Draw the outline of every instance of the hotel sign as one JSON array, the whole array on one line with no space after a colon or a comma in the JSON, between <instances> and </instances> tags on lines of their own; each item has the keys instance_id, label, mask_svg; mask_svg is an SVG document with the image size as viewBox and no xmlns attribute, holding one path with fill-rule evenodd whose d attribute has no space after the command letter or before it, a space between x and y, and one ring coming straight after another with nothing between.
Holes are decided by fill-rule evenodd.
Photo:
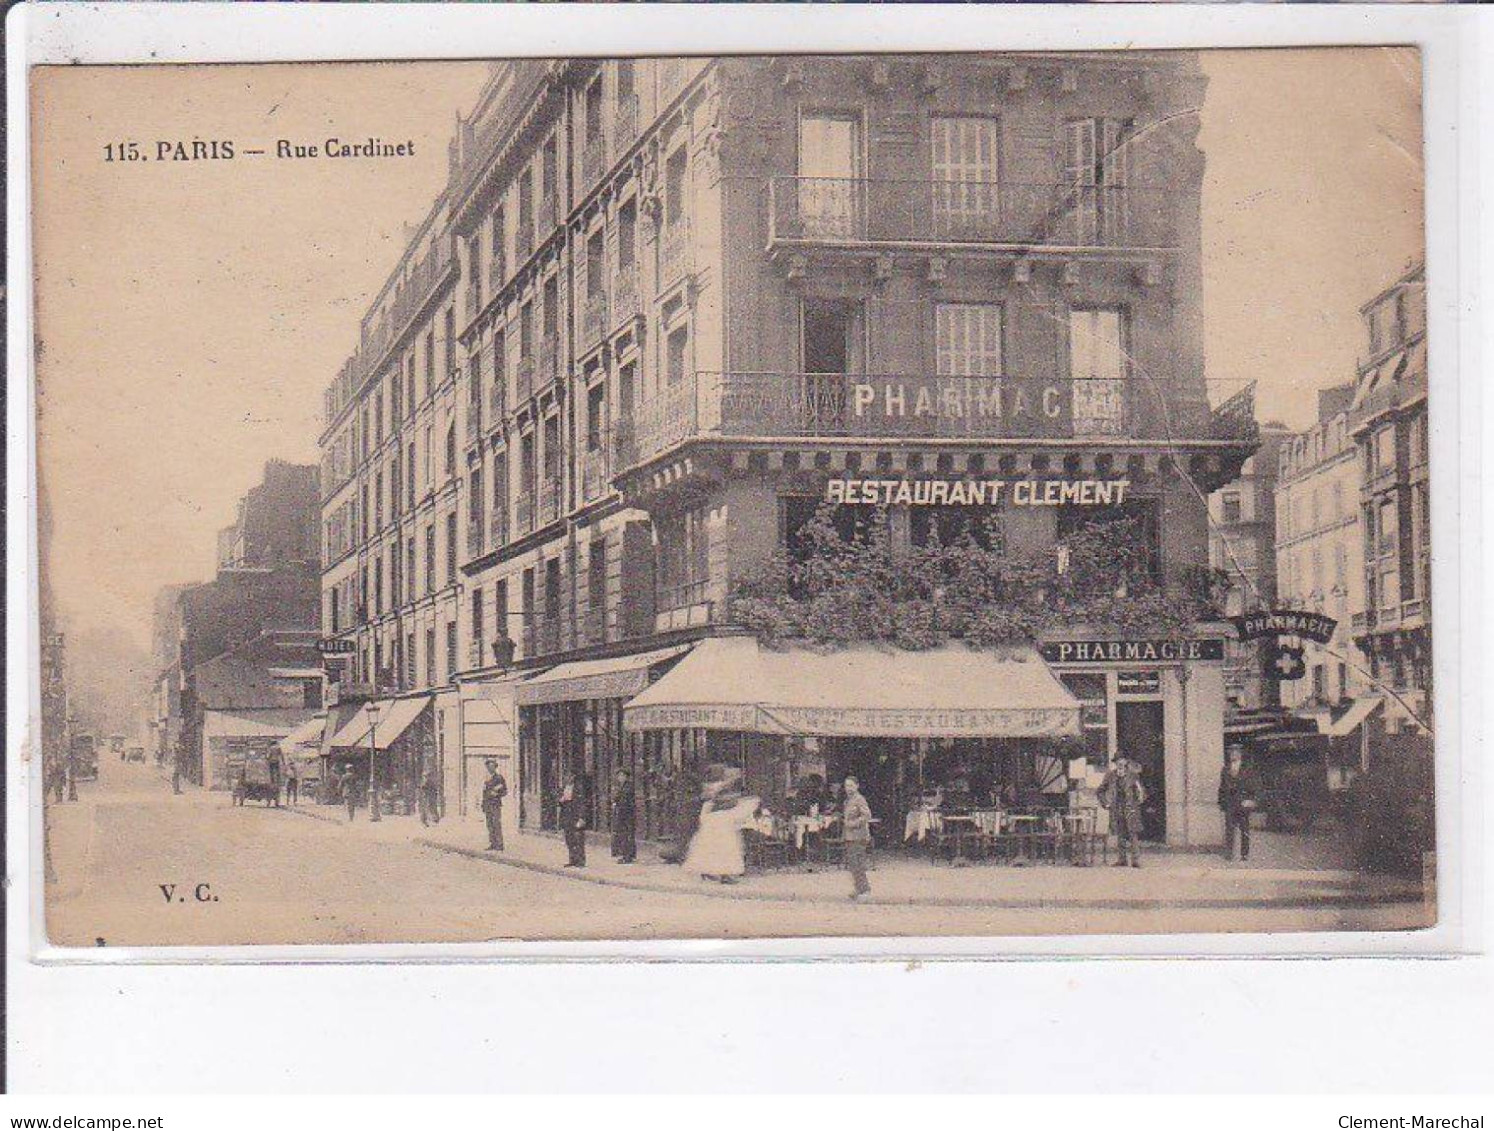
<instances>
[{"instance_id":1,"label":"hotel sign","mask_svg":"<svg viewBox=\"0 0 1494 1131\"><path fill-rule=\"evenodd\" d=\"M984 479L976 480L946 479L843 478L827 481L824 501L832 504L890 506L997 506L1007 503L1013 506L1039 507L1050 506L1118 506L1125 501L1130 485L1127 479Z\"/></svg>"},{"instance_id":2,"label":"hotel sign","mask_svg":"<svg viewBox=\"0 0 1494 1131\"><path fill-rule=\"evenodd\" d=\"M1152 663L1202 661L1222 661L1224 657L1224 641L1220 639L1158 639L1154 640L1084 640L1056 642L1040 645L1040 653L1045 662L1062 664L1085 663Z\"/></svg>"},{"instance_id":3,"label":"hotel sign","mask_svg":"<svg viewBox=\"0 0 1494 1131\"><path fill-rule=\"evenodd\" d=\"M331 656L351 654L357 650L353 640L337 638L323 638L318 641L317 647L319 652L325 656Z\"/></svg>"}]
</instances>

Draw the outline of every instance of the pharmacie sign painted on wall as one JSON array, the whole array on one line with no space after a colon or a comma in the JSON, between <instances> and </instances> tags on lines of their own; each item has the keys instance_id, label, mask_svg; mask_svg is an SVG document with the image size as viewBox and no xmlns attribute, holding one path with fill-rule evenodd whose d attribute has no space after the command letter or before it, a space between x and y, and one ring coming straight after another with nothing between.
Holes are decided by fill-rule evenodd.
<instances>
[{"instance_id":1,"label":"pharmacie sign painted on wall","mask_svg":"<svg viewBox=\"0 0 1494 1131\"><path fill-rule=\"evenodd\" d=\"M1050 663L1148 663L1198 661L1221 661L1224 656L1224 641L1220 639L1144 639L1140 640L1085 640L1065 641L1042 644L1039 650L1043 659Z\"/></svg>"},{"instance_id":2,"label":"pharmacie sign painted on wall","mask_svg":"<svg viewBox=\"0 0 1494 1131\"><path fill-rule=\"evenodd\" d=\"M1125 479L971 479L839 478L827 481L825 495L826 503L847 505L904 506L1117 506L1125 502L1131 483Z\"/></svg>"}]
</instances>

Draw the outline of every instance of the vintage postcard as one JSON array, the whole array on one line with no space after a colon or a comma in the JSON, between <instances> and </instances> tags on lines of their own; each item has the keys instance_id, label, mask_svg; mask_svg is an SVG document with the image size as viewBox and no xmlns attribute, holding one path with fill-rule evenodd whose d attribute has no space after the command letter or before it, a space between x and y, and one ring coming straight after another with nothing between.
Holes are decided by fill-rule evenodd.
<instances>
[{"instance_id":1,"label":"vintage postcard","mask_svg":"<svg viewBox=\"0 0 1494 1131\"><path fill-rule=\"evenodd\" d=\"M1431 543L1420 54L1414 47L476 60L416 63L36 67L30 74L47 940L58 947L599 940L1410 931L1436 923Z\"/></svg>"}]
</instances>

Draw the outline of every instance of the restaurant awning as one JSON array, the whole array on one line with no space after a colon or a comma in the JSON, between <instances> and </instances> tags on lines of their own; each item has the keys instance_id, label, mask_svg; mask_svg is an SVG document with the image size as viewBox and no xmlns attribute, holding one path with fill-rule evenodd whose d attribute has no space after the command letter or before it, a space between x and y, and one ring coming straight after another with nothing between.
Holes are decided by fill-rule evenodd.
<instances>
[{"instance_id":1,"label":"restaurant awning","mask_svg":"<svg viewBox=\"0 0 1494 1131\"><path fill-rule=\"evenodd\" d=\"M1031 647L979 651L955 643L917 653L864 643L828 653L799 647L776 650L761 647L753 637L727 637L704 640L669 673L631 700L624 708L626 725L637 730L692 728L807 736L919 737L951 736L1029 738L1080 734L1080 705Z\"/></svg>"},{"instance_id":2,"label":"restaurant awning","mask_svg":"<svg viewBox=\"0 0 1494 1131\"><path fill-rule=\"evenodd\" d=\"M676 658L689 650L692 645L681 645L648 652L597 660L565 663L515 685L515 701L522 706L566 701L631 697L646 689L650 680L650 669Z\"/></svg>"},{"instance_id":3,"label":"restaurant awning","mask_svg":"<svg viewBox=\"0 0 1494 1131\"><path fill-rule=\"evenodd\" d=\"M380 751L388 750L431 704L430 696L377 701L378 708L373 727L373 748ZM359 709L332 739L328 746L333 749L367 750L370 745L370 728L366 709Z\"/></svg>"},{"instance_id":4,"label":"restaurant awning","mask_svg":"<svg viewBox=\"0 0 1494 1131\"><path fill-rule=\"evenodd\" d=\"M1321 733L1333 737L1344 737L1349 735L1366 721L1378 709L1384 705L1383 698L1376 696L1357 698L1344 714L1334 721L1320 723Z\"/></svg>"},{"instance_id":5,"label":"restaurant awning","mask_svg":"<svg viewBox=\"0 0 1494 1131\"><path fill-rule=\"evenodd\" d=\"M266 738L279 740L299 727L315 712L308 710L281 708L257 709L246 708L239 710L207 710L203 712L202 734L205 740L217 738Z\"/></svg>"}]
</instances>

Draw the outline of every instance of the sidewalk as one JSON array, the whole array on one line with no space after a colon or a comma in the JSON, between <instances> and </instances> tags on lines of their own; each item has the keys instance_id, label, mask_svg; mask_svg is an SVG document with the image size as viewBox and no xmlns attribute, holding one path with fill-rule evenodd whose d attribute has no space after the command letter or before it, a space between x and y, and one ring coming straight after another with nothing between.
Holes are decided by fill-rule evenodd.
<instances>
[{"instance_id":1,"label":"sidewalk","mask_svg":"<svg viewBox=\"0 0 1494 1131\"><path fill-rule=\"evenodd\" d=\"M1074 907L1132 909L1361 906L1422 900L1418 885L1392 877L1366 876L1340 867L1284 865L1274 858L1302 855L1263 838L1256 861L1232 863L1215 854L1154 849L1144 860L1142 869L1056 865L1012 866L981 864L952 866L910 853L876 853L871 879L873 894L862 901L871 904L1013 908L1059 908ZM481 819L450 818L434 826L421 826L415 818L394 815L374 825L362 810L348 832L395 842L402 841L503 866L548 874L567 880L632 890L730 899L799 902L846 902L850 889L849 875L838 867L819 865L751 874L730 885L704 880L658 858L656 849L641 844L638 862L626 866L611 859L604 838L591 837L585 869L566 868L564 842L555 835L524 833L509 838L504 853L485 851L486 829ZM304 805L293 812L347 826L342 809Z\"/></svg>"}]
</instances>

